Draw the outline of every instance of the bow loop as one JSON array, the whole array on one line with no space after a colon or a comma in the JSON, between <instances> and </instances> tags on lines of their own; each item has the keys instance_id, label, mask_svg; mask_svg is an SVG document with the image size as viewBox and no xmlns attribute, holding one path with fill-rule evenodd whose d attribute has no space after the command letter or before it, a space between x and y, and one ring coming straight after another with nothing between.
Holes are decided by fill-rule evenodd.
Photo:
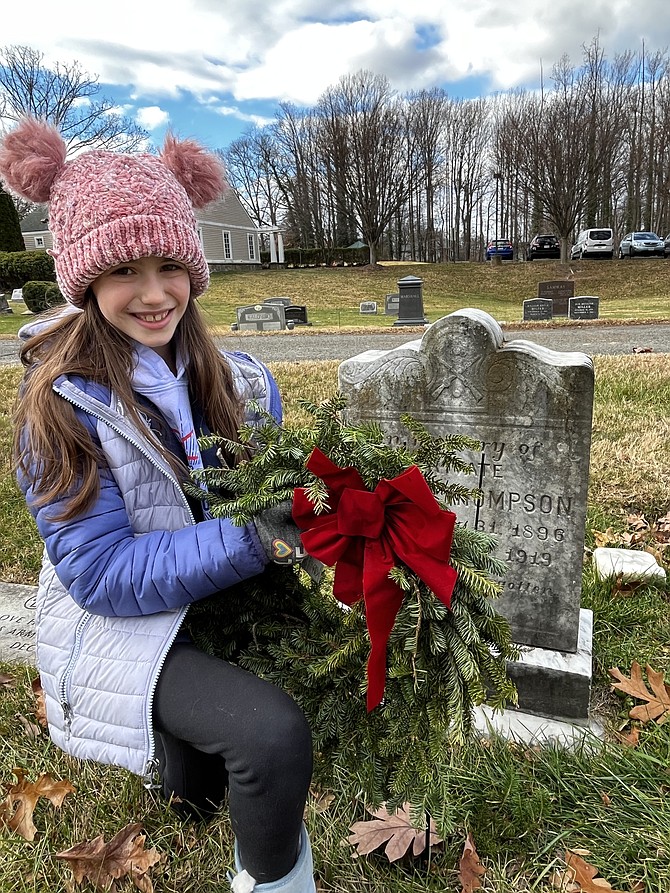
<instances>
[{"instance_id":1,"label":"bow loop","mask_svg":"<svg viewBox=\"0 0 670 893\"><path fill-rule=\"evenodd\" d=\"M382 480L372 492L367 489L358 471L354 467L340 468L316 447L306 463L307 469L327 483L330 511L317 515L303 488L295 489L293 517L301 531L302 542L308 553L328 565L336 565L333 592L337 599L350 605L364 598L371 646L368 668L367 709L371 710L381 702L384 692L387 644L403 599L402 590L388 575L398 560L408 566L448 608L457 576L449 560L456 515L439 506L419 468L414 465L391 480Z\"/></svg>"}]
</instances>

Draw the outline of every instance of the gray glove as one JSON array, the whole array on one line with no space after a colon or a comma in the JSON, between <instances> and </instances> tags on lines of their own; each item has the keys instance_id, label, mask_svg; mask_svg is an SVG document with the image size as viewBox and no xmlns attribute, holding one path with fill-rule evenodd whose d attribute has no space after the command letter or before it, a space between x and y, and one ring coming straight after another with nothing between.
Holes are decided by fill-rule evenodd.
<instances>
[{"instance_id":1,"label":"gray glove","mask_svg":"<svg viewBox=\"0 0 670 893\"><path fill-rule=\"evenodd\" d=\"M283 565L292 565L303 560L306 554L301 542L299 530L292 518L292 503L288 500L263 511L253 520L260 542L270 562Z\"/></svg>"}]
</instances>

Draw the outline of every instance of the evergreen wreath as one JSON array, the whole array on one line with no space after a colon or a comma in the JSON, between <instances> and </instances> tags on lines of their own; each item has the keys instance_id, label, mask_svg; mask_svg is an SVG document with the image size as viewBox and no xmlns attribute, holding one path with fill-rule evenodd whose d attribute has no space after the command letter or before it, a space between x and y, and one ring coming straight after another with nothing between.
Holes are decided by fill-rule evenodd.
<instances>
[{"instance_id":1,"label":"evergreen wreath","mask_svg":"<svg viewBox=\"0 0 670 893\"><path fill-rule=\"evenodd\" d=\"M445 791L441 788L441 769L467 741L473 730L473 707L485 702L496 710L516 701L515 687L506 674L506 661L518 658L519 648L512 643L509 624L490 604L502 587L494 580L504 574L505 564L493 556L495 537L457 523L454 530L450 562L458 574L449 610L408 566L395 566L389 575L405 594L388 642L386 684L382 703L369 713L365 706L366 668L370 647L363 599L348 608L332 597L333 573L328 569L316 581L301 567L268 566L263 574L192 605L186 623L198 647L232 661L283 688L300 704L311 726L316 756L314 777L317 785L341 789L375 807L385 801L390 810L409 800L415 808L431 814L443 832L450 826ZM317 514L328 510L328 491L322 479L308 471L305 464L316 446L340 468L355 467L369 490L417 465L442 509L478 497L481 491L448 481L451 473L473 473L473 466L458 455L463 450L479 449L479 442L460 435L435 437L409 415L401 418L414 447L389 447L376 423L349 424L342 418L346 399L338 395L322 404L301 403L313 418L313 425L285 429L258 408L257 423L241 428L239 444L216 436L202 439L203 448L215 446L242 457L234 468L210 468L193 472L194 483L186 485L189 495L207 499L212 514L243 525L265 509L293 497L295 488L303 487Z\"/></svg>"}]
</instances>

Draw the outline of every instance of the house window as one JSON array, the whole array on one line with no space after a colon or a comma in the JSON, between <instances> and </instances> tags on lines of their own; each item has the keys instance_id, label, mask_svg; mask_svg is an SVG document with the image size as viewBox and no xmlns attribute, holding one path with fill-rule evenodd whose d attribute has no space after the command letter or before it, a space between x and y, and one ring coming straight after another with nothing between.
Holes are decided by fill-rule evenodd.
<instances>
[{"instance_id":1,"label":"house window","mask_svg":"<svg viewBox=\"0 0 670 893\"><path fill-rule=\"evenodd\" d=\"M248 236L248 248L249 260L256 260L256 247L255 238L253 234L249 233Z\"/></svg>"},{"instance_id":2,"label":"house window","mask_svg":"<svg viewBox=\"0 0 670 893\"><path fill-rule=\"evenodd\" d=\"M44 238L43 236L35 236L35 247L38 248L43 248L45 247Z\"/></svg>"},{"instance_id":3,"label":"house window","mask_svg":"<svg viewBox=\"0 0 670 893\"><path fill-rule=\"evenodd\" d=\"M228 231L223 231L222 235L223 239L224 259L228 260L232 260L232 250L231 233Z\"/></svg>"}]
</instances>

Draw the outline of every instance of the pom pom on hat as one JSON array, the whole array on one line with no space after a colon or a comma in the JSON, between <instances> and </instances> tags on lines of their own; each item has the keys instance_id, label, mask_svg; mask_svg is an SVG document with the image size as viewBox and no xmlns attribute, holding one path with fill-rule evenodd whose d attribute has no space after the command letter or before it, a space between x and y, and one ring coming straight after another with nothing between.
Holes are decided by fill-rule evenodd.
<instances>
[{"instance_id":1,"label":"pom pom on hat","mask_svg":"<svg viewBox=\"0 0 670 893\"><path fill-rule=\"evenodd\" d=\"M0 147L0 175L12 191L34 202L45 202L49 200L52 185L64 166L66 155L66 146L58 130L45 122L32 118L26 118L15 130L6 135Z\"/></svg>"},{"instance_id":2,"label":"pom pom on hat","mask_svg":"<svg viewBox=\"0 0 670 893\"><path fill-rule=\"evenodd\" d=\"M83 306L88 288L96 278L111 267L146 256L166 257L183 263L189 274L192 298L201 295L209 284L209 273L192 208L203 207L221 195L225 184L222 165L219 159L191 140L181 142L168 136L162 155L116 153L102 150L87 151L65 162L66 146L57 130L44 122L26 118L17 129L5 136L0 145L0 173L11 189L34 201L49 201L49 225L54 241L52 255L61 292L74 305Z\"/></svg>"},{"instance_id":3,"label":"pom pom on hat","mask_svg":"<svg viewBox=\"0 0 670 893\"><path fill-rule=\"evenodd\" d=\"M167 134L160 158L184 188L195 208L201 208L222 195L225 185L222 163L214 155L206 151L198 144L191 140L177 141L172 134Z\"/></svg>"}]
</instances>

